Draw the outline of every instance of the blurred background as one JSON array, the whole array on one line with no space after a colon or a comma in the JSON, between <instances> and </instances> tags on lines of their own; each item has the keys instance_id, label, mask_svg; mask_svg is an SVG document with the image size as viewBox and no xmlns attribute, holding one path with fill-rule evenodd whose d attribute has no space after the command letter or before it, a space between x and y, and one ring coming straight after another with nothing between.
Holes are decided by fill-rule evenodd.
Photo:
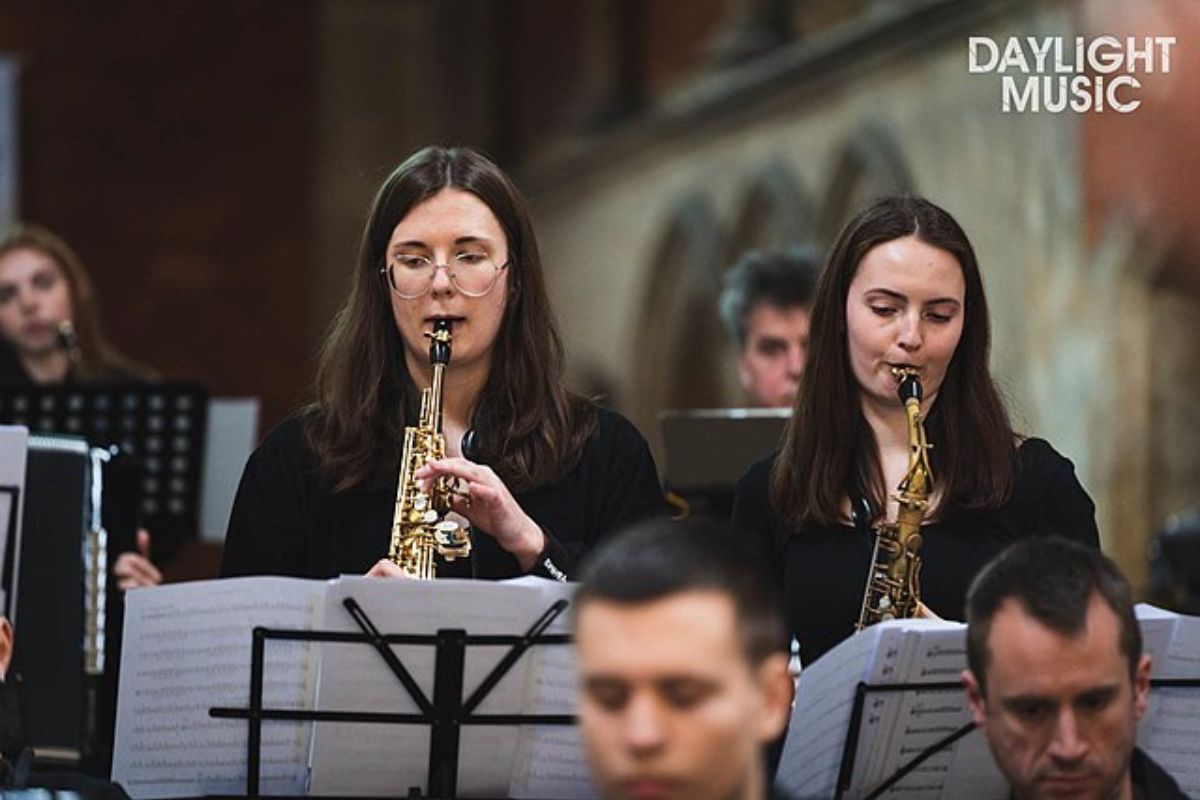
<instances>
[{"instance_id":1,"label":"blurred background","mask_svg":"<svg viewBox=\"0 0 1200 800\"><path fill-rule=\"evenodd\" d=\"M715 313L721 274L745 249L802 243L824 246L852 211L878 193L903 189L928 196L956 215L977 247L993 313L993 365L1022 432L1049 437L1073 462L1096 503L1105 547L1147 593L1153 588L1147 556L1154 533L1200 503L1200 5L1191 0L267 0L0 0L0 225L19 218L42 222L73 244L97 284L109 333L120 350L172 377L199 379L216 394L260 396L264 433L306 399L318 341L343 295L371 194L394 165L424 143L472 144L495 156L530 197L576 386L631 416L659 449L659 411L740 404L733 354ZM998 75L967 72L967 36L1097 36L1176 36L1170 73L1143 75L1137 112L1004 114Z\"/></svg>"}]
</instances>

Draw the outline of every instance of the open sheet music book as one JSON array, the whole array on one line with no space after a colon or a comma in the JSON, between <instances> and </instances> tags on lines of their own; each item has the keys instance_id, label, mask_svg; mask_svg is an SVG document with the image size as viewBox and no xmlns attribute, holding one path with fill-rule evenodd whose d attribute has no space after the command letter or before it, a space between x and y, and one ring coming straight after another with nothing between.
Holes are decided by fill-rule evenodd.
<instances>
[{"instance_id":1,"label":"open sheet music book","mask_svg":"<svg viewBox=\"0 0 1200 800\"><path fill-rule=\"evenodd\" d=\"M838 645L802 673L776 782L797 798L835 798L845 756L852 755L853 767L842 797L864 798L922 751L971 722L963 691L958 686L946 689L920 688L922 684L956 683L966 664L964 624L930 620L901 620L873 626ZM1153 688L1148 711L1138 729L1138 745L1174 776L1188 795L1200 795L1200 689L1193 687ZM992 760L983 736L974 730L925 761L882 796L918 800L951 800L964 797L1003 800L1008 790ZM1200 678L1200 618L1183 616L1141 604L1137 608L1147 650L1154 659L1153 679ZM869 691L864 695L854 746L846 750L859 683L875 686L919 685L906 691Z\"/></svg>"},{"instance_id":2,"label":"open sheet music book","mask_svg":"<svg viewBox=\"0 0 1200 800\"><path fill-rule=\"evenodd\" d=\"M1138 728L1137 744L1145 751L1178 782L1185 794L1192 797L1200 797L1200 687L1152 687L1147 711ZM1140 603L1136 608L1143 635L1143 648L1153 659L1151 680L1176 679L1200 680L1200 617L1181 615Z\"/></svg>"},{"instance_id":3,"label":"open sheet music book","mask_svg":"<svg viewBox=\"0 0 1200 800\"><path fill-rule=\"evenodd\" d=\"M251 630L256 627L359 632L341 600L352 596L382 633L431 634L443 628L464 628L469 635L523 635L553 601L573 594L574 586L533 578L498 583L466 580L396 581L350 577L327 581L259 577L177 584L128 593L113 773L133 798L245 793L247 722L209 717L211 706L246 707L249 699ZM262 794L404 795L411 786L426 788L430 735L429 726L356 723L266 722L262 731ZM264 705L269 708L412 713L418 709L370 644L267 641L264 674ZM593 797L575 726L467 726L461 728L458 788L459 796ZM547 645L530 648L476 711L481 714L574 714L576 689L571 646ZM396 644L393 650L428 698L433 698L434 647ZM469 695L508 647L467 646L463 695ZM569 615L563 613L545 633L567 633Z\"/></svg>"}]
</instances>

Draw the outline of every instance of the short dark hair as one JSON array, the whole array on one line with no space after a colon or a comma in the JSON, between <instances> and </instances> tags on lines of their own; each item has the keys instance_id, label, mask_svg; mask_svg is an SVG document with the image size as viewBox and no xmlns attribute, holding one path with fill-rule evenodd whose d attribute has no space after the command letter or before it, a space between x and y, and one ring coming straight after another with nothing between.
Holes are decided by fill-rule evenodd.
<instances>
[{"instance_id":1,"label":"short dark hair","mask_svg":"<svg viewBox=\"0 0 1200 800\"><path fill-rule=\"evenodd\" d=\"M794 246L779 250L754 250L746 252L725 274L722 293L719 300L719 312L730 336L740 349L745 346L749 318L754 309L763 302L779 308L811 305L821 266L820 254L812 247Z\"/></svg>"},{"instance_id":2,"label":"short dark hair","mask_svg":"<svg viewBox=\"0 0 1200 800\"><path fill-rule=\"evenodd\" d=\"M1086 627L1088 607L1093 596L1098 595L1115 614L1120 625L1119 648L1128 661L1131 679L1135 676L1142 651L1141 632L1134 613L1131 587L1113 562L1097 550L1057 536L1031 538L1010 546L976 576L967 593L967 655L968 665L983 692L985 685L985 671L990 659L988 640L992 621L1000 606L1010 598L1018 601L1026 613L1048 628L1067 636L1080 635Z\"/></svg>"},{"instance_id":3,"label":"short dark hair","mask_svg":"<svg viewBox=\"0 0 1200 800\"><path fill-rule=\"evenodd\" d=\"M652 602L685 592L715 591L732 599L745 656L755 666L774 653L787 651L787 637L777 588L766 573L765 558L749 542L748 537L729 525L695 519L676 521L659 519L643 523L620 534L592 554L582 574L582 585L575 599L575 617L588 602L599 601L634 606Z\"/></svg>"}]
</instances>

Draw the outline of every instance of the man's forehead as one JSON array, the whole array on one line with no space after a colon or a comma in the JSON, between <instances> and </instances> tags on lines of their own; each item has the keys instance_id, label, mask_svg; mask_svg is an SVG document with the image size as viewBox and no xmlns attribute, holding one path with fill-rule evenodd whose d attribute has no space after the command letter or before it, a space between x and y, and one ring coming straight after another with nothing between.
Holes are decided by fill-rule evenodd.
<instances>
[{"instance_id":1,"label":"man's forehead","mask_svg":"<svg viewBox=\"0 0 1200 800\"><path fill-rule=\"evenodd\" d=\"M992 619L987 642L988 652L987 679L989 688L1053 692L1077 689L1113 680L1113 676L1128 674L1127 661L1120 647L1120 623L1116 615L1097 594L1090 599L1084 624L1080 630L1069 634L1055 629L1036 618L1017 598L1009 598L1002 602Z\"/></svg>"},{"instance_id":2,"label":"man's forehead","mask_svg":"<svg viewBox=\"0 0 1200 800\"><path fill-rule=\"evenodd\" d=\"M809 314L809 306L802 304L792 304L782 305L765 298L755 305L748 316L748 321L751 328L765 327L778 328L792 328L807 325Z\"/></svg>"},{"instance_id":3,"label":"man's forehead","mask_svg":"<svg viewBox=\"0 0 1200 800\"><path fill-rule=\"evenodd\" d=\"M701 661L740 653L741 648L734 604L729 596L714 590L680 592L652 601L630 603L601 599L589 599L579 608L576 623L576 638L581 661L596 664L638 664L665 668L677 661Z\"/></svg>"},{"instance_id":4,"label":"man's forehead","mask_svg":"<svg viewBox=\"0 0 1200 800\"><path fill-rule=\"evenodd\" d=\"M736 628L734 602L726 593L713 589L689 589L646 600L625 601L601 597L587 598L577 610L576 628L582 633L589 628L615 624L629 626L632 631L668 623L674 620L694 620L704 622L702 628L709 630L726 627Z\"/></svg>"}]
</instances>

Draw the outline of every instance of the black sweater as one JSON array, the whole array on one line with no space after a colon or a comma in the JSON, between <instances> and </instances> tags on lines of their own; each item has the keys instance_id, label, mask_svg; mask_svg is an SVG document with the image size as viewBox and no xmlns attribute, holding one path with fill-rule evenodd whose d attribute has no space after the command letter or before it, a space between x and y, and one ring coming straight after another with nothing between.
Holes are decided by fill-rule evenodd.
<instances>
[{"instance_id":1,"label":"black sweater","mask_svg":"<svg viewBox=\"0 0 1200 800\"><path fill-rule=\"evenodd\" d=\"M222 576L266 574L321 578L364 573L388 552L395 501L395 484L333 493L327 482L320 477L316 458L306 443L301 418L293 417L272 431L248 461L234 503L226 539L222 568ZM586 445L576 466L557 482L514 496L524 511L547 532L547 555L554 566L548 576L559 570L572 576L581 557L604 537L642 519L666 512L653 458L645 441L632 424L616 413L599 410L596 432ZM513 577L523 573L514 557L499 547L492 537L475 530L473 554L466 565L459 561L439 567L438 576ZM546 574L545 558L539 558L534 573Z\"/></svg>"},{"instance_id":2,"label":"black sweater","mask_svg":"<svg viewBox=\"0 0 1200 800\"><path fill-rule=\"evenodd\" d=\"M945 619L963 620L967 587L979 570L1010 543L1024 537L1054 533L1099 548L1094 505L1076 478L1072 463L1042 439L1026 439L1018 449L1018 470L1011 499L1001 507L990 511L952 512L923 528L921 599L930 609ZM779 580L790 630L799 643L802 663L811 663L852 633L858 619L873 548L873 535L848 525L809 525L794 535L783 528L769 501L769 475L774 456L754 464L738 483L733 514L735 522L772 556L769 567Z\"/></svg>"}]
</instances>

